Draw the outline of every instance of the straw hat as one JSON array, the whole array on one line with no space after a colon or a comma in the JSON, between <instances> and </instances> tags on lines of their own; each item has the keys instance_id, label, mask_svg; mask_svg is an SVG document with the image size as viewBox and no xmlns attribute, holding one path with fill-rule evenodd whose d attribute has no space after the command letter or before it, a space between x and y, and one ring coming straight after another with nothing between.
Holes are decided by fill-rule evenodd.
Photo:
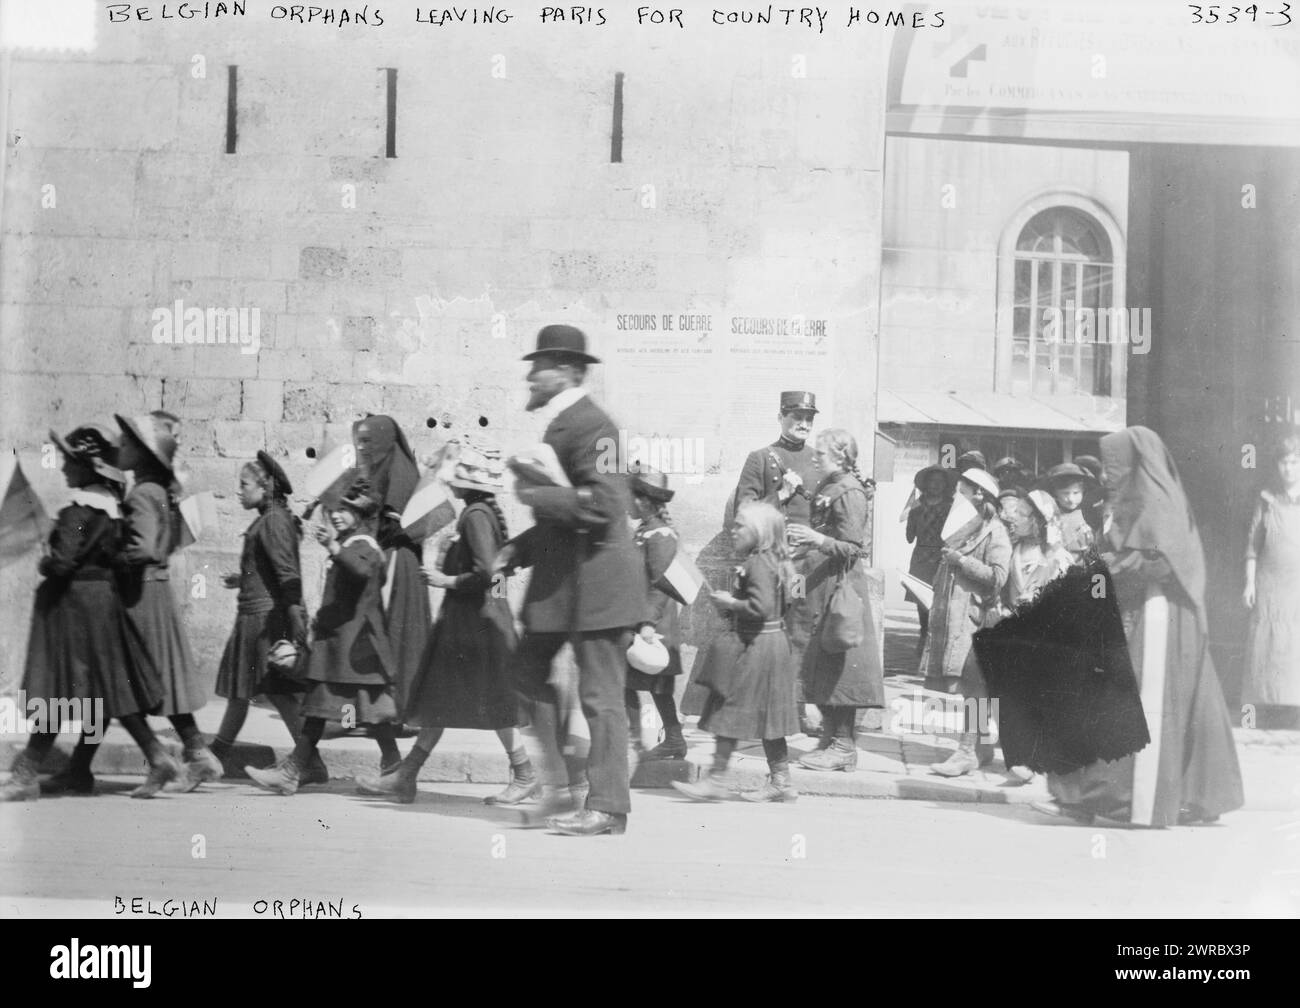
<instances>
[{"instance_id":1,"label":"straw hat","mask_svg":"<svg viewBox=\"0 0 1300 1008\"><path fill-rule=\"evenodd\" d=\"M960 478L984 491L990 498L997 499L1000 491L999 483L994 477L982 469L978 468L970 468L961 473Z\"/></svg>"},{"instance_id":2,"label":"straw hat","mask_svg":"<svg viewBox=\"0 0 1300 1008\"><path fill-rule=\"evenodd\" d=\"M92 423L77 427L66 438L62 438L52 430L49 432L51 440L62 454L73 461L89 465L97 474L120 484L126 484L125 476L118 466L118 455L120 440L117 434L104 424Z\"/></svg>"},{"instance_id":3,"label":"straw hat","mask_svg":"<svg viewBox=\"0 0 1300 1008\"><path fill-rule=\"evenodd\" d=\"M449 483L453 487L468 490L476 490L488 493L495 493L504 489L505 462L499 449L483 445L463 444L460 448Z\"/></svg>"},{"instance_id":4,"label":"straw hat","mask_svg":"<svg viewBox=\"0 0 1300 1008\"><path fill-rule=\"evenodd\" d=\"M170 425L163 420L147 415L130 418L115 414L114 418L127 436L131 438L169 474L173 473L174 469L173 461L177 450L177 442Z\"/></svg>"}]
</instances>

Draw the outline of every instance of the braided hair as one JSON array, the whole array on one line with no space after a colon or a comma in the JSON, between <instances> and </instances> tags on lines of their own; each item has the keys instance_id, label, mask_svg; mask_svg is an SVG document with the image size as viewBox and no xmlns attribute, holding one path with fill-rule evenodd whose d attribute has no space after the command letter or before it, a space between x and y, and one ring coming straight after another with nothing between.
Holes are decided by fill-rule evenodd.
<instances>
[{"instance_id":1,"label":"braided hair","mask_svg":"<svg viewBox=\"0 0 1300 1008\"><path fill-rule=\"evenodd\" d=\"M496 499L495 495L481 491L472 491L466 494L466 504L484 503L489 507L495 516L502 541L508 540L509 536L505 516Z\"/></svg>"},{"instance_id":2,"label":"braided hair","mask_svg":"<svg viewBox=\"0 0 1300 1008\"><path fill-rule=\"evenodd\" d=\"M865 490L869 501L873 498L876 485L874 480L864 475L858 466L858 446L855 438L849 431L839 428L831 428L821 432L817 437L817 442L826 446L837 460L837 464L861 483Z\"/></svg>"}]
</instances>

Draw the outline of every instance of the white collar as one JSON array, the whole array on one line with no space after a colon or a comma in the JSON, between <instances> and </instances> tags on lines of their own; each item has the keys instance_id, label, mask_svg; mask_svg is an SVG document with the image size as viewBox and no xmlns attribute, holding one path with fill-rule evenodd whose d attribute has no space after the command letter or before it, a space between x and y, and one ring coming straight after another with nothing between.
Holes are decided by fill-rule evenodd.
<instances>
[{"instance_id":1,"label":"white collar","mask_svg":"<svg viewBox=\"0 0 1300 1008\"><path fill-rule=\"evenodd\" d=\"M84 487L70 490L70 502L99 510L116 519L121 517L118 499L111 492L103 488L93 487Z\"/></svg>"},{"instance_id":2,"label":"white collar","mask_svg":"<svg viewBox=\"0 0 1300 1008\"><path fill-rule=\"evenodd\" d=\"M536 416L547 426L554 422L558 415L588 394L584 386L574 386L557 393L548 403L534 411Z\"/></svg>"}]
</instances>

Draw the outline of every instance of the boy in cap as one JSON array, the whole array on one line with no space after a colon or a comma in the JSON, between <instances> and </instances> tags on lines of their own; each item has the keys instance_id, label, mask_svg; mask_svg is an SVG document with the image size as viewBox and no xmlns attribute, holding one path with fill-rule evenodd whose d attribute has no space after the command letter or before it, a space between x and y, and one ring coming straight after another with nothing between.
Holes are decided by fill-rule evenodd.
<instances>
[{"instance_id":1,"label":"boy in cap","mask_svg":"<svg viewBox=\"0 0 1300 1008\"><path fill-rule=\"evenodd\" d=\"M1082 507L1088 487L1095 486L1095 480L1079 466L1073 463L1062 463L1050 469L1044 480L1045 485L1053 497L1059 512L1058 523L1062 538L1062 544L1077 564L1093 549L1096 540L1092 529L1086 519Z\"/></svg>"}]
</instances>

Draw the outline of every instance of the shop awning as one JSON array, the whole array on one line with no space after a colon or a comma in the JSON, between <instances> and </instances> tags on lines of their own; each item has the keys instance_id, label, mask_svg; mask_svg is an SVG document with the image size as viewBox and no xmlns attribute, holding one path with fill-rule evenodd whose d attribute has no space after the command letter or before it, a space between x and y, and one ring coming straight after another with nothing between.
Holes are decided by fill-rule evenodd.
<instances>
[{"instance_id":1,"label":"shop awning","mask_svg":"<svg viewBox=\"0 0 1300 1008\"><path fill-rule=\"evenodd\" d=\"M1121 400L1080 396L1055 398L1051 401L999 393L906 391L881 391L878 404L878 423L894 424L1022 430L1061 433L1106 433L1118 430L1125 426L1125 403Z\"/></svg>"}]
</instances>

